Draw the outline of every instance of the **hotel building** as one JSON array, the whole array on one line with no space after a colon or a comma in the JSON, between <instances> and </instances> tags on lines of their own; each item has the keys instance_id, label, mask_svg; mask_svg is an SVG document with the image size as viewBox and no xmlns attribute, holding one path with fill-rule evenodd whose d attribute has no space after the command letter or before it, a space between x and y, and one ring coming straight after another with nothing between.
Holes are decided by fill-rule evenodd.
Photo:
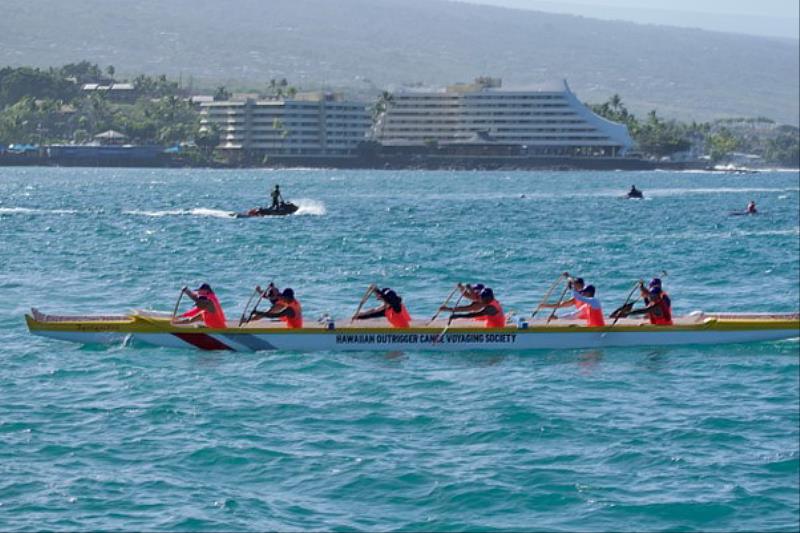
<instances>
[{"instance_id":1,"label":"hotel building","mask_svg":"<svg viewBox=\"0 0 800 533\"><path fill-rule=\"evenodd\" d=\"M221 135L217 150L234 157L247 158L270 156L307 159L352 157L358 145L364 141L372 123L371 116L364 102L344 101L340 96L329 93L308 93L289 99L259 100L252 98L237 100L205 102L200 104L201 127L215 126Z\"/></svg>"},{"instance_id":2,"label":"hotel building","mask_svg":"<svg viewBox=\"0 0 800 533\"><path fill-rule=\"evenodd\" d=\"M494 78L477 78L473 84L456 84L440 90L407 89L396 92L381 101L382 112L373 127L372 138L381 144L384 150L408 153L416 147L435 148L439 153L473 155L483 153L497 155L575 157L614 157L623 155L634 145L625 125L609 121L595 114L577 99L565 81L533 88L501 89L501 80Z\"/></svg>"}]
</instances>

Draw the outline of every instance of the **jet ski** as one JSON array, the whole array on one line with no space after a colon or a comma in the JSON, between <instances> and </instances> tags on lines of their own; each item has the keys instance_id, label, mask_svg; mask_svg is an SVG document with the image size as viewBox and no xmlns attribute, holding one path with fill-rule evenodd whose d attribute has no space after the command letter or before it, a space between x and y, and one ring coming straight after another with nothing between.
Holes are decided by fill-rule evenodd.
<instances>
[{"instance_id":1,"label":"jet ski","mask_svg":"<svg viewBox=\"0 0 800 533\"><path fill-rule=\"evenodd\" d=\"M298 211L299 207L291 202L281 202L276 206L254 208L244 212L236 213L235 218L245 218L271 216L285 216L290 215Z\"/></svg>"}]
</instances>

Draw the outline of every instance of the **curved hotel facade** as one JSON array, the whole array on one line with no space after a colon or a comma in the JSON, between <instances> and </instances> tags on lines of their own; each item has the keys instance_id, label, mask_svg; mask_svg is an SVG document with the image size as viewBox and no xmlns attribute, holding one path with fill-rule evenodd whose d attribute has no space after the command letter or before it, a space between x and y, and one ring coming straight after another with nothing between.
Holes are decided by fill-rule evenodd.
<instances>
[{"instance_id":1,"label":"curved hotel facade","mask_svg":"<svg viewBox=\"0 0 800 533\"><path fill-rule=\"evenodd\" d=\"M515 89L501 88L501 80L493 78L478 78L475 83L454 85L441 90L406 89L392 94L382 102L384 109L373 127L373 138L385 148L406 152L416 147L435 147L438 151L454 155L474 155L481 153L497 155L591 157L621 157L634 145L625 125L609 121L595 114L578 100L565 81L535 88Z\"/></svg>"}]
</instances>

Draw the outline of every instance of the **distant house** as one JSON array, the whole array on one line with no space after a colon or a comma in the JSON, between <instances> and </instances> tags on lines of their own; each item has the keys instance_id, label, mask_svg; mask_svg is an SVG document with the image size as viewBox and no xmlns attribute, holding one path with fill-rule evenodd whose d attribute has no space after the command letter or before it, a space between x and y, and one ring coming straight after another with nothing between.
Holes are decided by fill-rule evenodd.
<instances>
[{"instance_id":1,"label":"distant house","mask_svg":"<svg viewBox=\"0 0 800 533\"><path fill-rule=\"evenodd\" d=\"M131 103L135 101L138 95L134 85L131 83L112 83L108 84L89 83L82 85L82 91L86 94L96 93L104 95L110 100L123 103Z\"/></svg>"}]
</instances>

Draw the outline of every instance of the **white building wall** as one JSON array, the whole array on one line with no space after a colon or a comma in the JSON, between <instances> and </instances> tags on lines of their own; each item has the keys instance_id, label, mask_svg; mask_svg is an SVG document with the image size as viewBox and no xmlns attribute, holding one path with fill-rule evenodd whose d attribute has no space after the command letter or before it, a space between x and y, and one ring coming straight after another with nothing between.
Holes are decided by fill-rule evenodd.
<instances>
[{"instance_id":1,"label":"white building wall","mask_svg":"<svg viewBox=\"0 0 800 533\"><path fill-rule=\"evenodd\" d=\"M434 141L441 145L473 142L480 134L484 142L519 145L534 151L538 148L586 148L589 153L592 148L613 149L614 153L625 153L633 144L625 126L608 121L594 114L576 98L565 81L540 90L508 90L496 88L475 88L465 91L403 91L394 93L373 129L373 138L386 145L420 145Z\"/></svg>"},{"instance_id":2,"label":"white building wall","mask_svg":"<svg viewBox=\"0 0 800 533\"><path fill-rule=\"evenodd\" d=\"M306 156L338 156L352 154L357 146L364 140L371 126L371 119L365 103L361 102L322 99L317 101L301 100L275 100L234 102L232 101L201 103L201 125L215 125L221 133L219 149L262 152L267 155Z\"/></svg>"}]
</instances>

